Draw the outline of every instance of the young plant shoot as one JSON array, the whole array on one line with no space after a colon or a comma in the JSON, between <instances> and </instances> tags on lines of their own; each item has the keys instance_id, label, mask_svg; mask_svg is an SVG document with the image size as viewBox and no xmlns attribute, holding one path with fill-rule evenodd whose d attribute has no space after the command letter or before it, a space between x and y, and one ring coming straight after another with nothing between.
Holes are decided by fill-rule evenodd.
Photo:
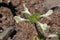
<instances>
[{"instance_id":1,"label":"young plant shoot","mask_svg":"<svg viewBox=\"0 0 60 40\"><path fill-rule=\"evenodd\" d=\"M39 15L33 14L28 18L31 23L35 23L40 20L40 19Z\"/></svg>"},{"instance_id":2,"label":"young plant shoot","mask_svg":"<svg viewBox=\"0 0 60 40\"><path fill-rule=\"evenodd\" d=\"M50 17L49 16L53 14L53 10L49 10L46 14L41 15L31 14L28 9L25 5L24 3L23 5L24 9L25 10L20 13L24 14L22 13L30 15L27 19L23 18L22 18L19 16L15 16L14 18L16 22L17 23L25 21L28 21L32 23L37 23L37 24L40 28L41 31L39 32L43 33L48 32L50 27L51 26L48 26L45 22L44 24L39 22L40 18L44 17L45 18L50 19ZM53 34L48 36L53 36L51 37L55 36L57 36ZM39 39L38 38L38 40L39 40Z\"/></svg>"}]
</instances>

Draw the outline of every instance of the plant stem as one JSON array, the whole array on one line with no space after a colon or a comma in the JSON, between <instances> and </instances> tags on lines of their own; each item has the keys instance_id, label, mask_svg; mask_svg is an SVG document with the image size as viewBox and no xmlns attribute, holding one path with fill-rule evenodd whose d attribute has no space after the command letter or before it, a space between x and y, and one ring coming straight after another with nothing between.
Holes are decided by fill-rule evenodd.
<instances>
[{"instance_id":1,"label":"plant stem","mask_svg":"<svg viewBox=\"0 0 60 40\"><path fill-rule=\"evenodd\" d=\"M38 36L41 40L42 39L46 40L46 36L45 38L43 34L42 35L38 28L37 24L35 23L34 23L36 30L38 34Z\"/></svg>"}]
</instances>

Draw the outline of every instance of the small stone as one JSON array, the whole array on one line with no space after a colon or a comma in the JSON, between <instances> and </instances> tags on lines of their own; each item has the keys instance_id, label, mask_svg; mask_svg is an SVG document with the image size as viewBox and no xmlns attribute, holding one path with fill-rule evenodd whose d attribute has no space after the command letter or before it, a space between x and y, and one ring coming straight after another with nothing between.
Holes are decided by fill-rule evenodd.
<instances>
[{"instance_id":1,"label":"small stone","mask_svg":"<svg viewBox=\"0 0 60 40\"><path fill-rule=\"evenodd\" d=\"M2 0L0 0L0 3L2 3Z\"/></svg>"}]
</instances>

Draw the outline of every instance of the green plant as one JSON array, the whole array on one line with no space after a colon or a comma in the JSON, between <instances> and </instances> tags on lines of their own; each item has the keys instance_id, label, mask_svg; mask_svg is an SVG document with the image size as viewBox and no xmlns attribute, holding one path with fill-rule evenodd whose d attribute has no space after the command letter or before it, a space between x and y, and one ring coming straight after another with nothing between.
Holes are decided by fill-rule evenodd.
<instances>
[{"instance_id":1,"label":"green plant","mask_svg":"<svg viewBox=\"0 0 60 40\"><path fill-rule=\"evenodd\" d=\"M31 14L28 9L25 5L24 3L23 5L24 9L25 10L20 13L24 14L28 14L29 16L27 19L23 18L22 18L19 16L15 16L14 18L16 22L17 23L25 21L28 21L34 24L34 23L38 23L36 24L40 27L40 31L42 34L49 31L50 26L45 23L44 24L39 22L40 18L44 17L45 18L50 19L50 17L49 17L53 12L53 10L49 10L46 14L40 15L35 14ZM37 36L37 40L45 40L43 39L42 39L38 37Z\"/></svg>"},{"instance_id":2,"label":"green plant","mask_svg":"<svg viewBox=\"0 0 60 40\"><path fill-rule=\"evenodd\" d=\"M39 21L40 18L41 17L35 14L33 14L28 18L31 23L37 23L35 22Z\"/></svg>"}]
</instances>

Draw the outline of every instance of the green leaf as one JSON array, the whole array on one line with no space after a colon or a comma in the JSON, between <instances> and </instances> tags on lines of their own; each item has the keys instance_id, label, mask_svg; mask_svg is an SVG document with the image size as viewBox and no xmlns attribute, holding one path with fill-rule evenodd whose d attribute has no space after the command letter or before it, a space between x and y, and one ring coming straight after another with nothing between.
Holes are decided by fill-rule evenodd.
<instances>
[{"instance_id":1,"label":"green leaf","mask_svg":"<svg viewBox=\"0 0 60 40\"><path fill-rule=\"evenodd\" d=\"M37 23L35 22L39 21L40 18L41 17L35 14L33 14L28 18L31 23Z\"/></svg>"},{"instance_id":2,"label":"green leaf","mask_svg":"<svg viewBox=\"0 0 60 40\"><path fill-rule=\"evenodd\" d=\"M40 28L40 32L42 33L49 32L50 25L49 27L45 22L44 24L39 22L39 20L37 23Z\"/></svg>"},{"instance_id":3,"label":"green leaf","mask_svg":"<svg viewBox=\"0 0 60 40\"><path fill-rule=\"evenodd\" d=\"M17 23L25 21L30 21L28 19L22 18L19 16L15 16L14 19L16 22Z\"/></svg>"}]
</instances>

